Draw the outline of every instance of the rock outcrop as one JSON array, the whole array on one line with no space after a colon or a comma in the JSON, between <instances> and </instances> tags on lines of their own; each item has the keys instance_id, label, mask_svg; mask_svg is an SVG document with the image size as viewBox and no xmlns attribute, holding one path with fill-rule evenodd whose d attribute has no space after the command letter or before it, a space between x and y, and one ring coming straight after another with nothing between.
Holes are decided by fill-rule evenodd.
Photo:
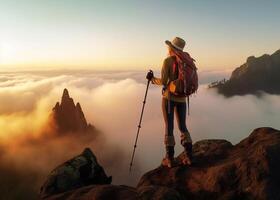
<instances>
[{"instance_id":1,"label":"rock outcrop","mask_svg":"<svg viewBox=\"0 0 280 200\"><path fill-rule=\"evenodd\" d=\"M84 132L89 132L93 131L94 127L90 124L88 124L85 117L79 102L75 105L73 100L69 95L68 89L64 89L60 104L58 101L53 109L52 117L53 116L55 124L59 133L63 133Z\"/></svg>"},{"instance_id":2,"label":"rock outcrop","mask_svg":"<svg viewBox=\"0 0 280 200\"><path fill-rule=\"evenodd\" d=\"M162 186L174 189L179 192L183 199L274 199L280 199L280 144L280 131L270 128L258 128L250 136L234 146L224 140L205 140L197 142L194 146L194 164L190 167L177 167L170 169L160 167L145 174L141 179L138 185L138 189L144 186ZM181 159L182 155L177 159Z\"/></svg>"},{"instance_id":3,"label":"rock outcrop","mask_svg":"<svg viewBox=\"0 0 280 200\"><path fill-rule=\"evenodd\" d=\"M264 92L271 94L280 94L280 86L279 82L280 70L280 49L271 55L266 54L260 57L256 57L252 56L247 58L247 62L234 70L229 80L225 82L223 81L219 82L213 86L211 84L211 88L217 88L218 92L228 97L235 95L240 95L253 94L260 95Z\"/></svg>"},{"instance_id":4,"label":"rock outcrop","mask_svg":"<svg viewBox=\"0 0 280 200\"><path fill-rule=\"evenodd\" d=\"M53 170L41 188L40 195L43 198L70 190L82 187L83 186L95 184L110 184L112 180L112 177L107 177L102 166L99 165L95 156L92 151L87 147L81 154L67 161Z\"/></svg>"},{"instance_id":5,"label":"rock outcrop","mask_svg":"<svg viewBox=\"0 0 280 200\"><path fill-rule=\"evenodd\" d=\"M252 132L250 136L234 146L226 140L203 140L195 143L193 147L194 155L194 162L192 166L178 166L170 169L161 166L143 175L136 188L126 186L104 185L91 185L52 196L47 199L52 200L74 199L83 200L88 199L99 200L104 199L129 200L133 199L150 200L185 200L190 199L194 200L211 199L224 200L235 199L280 200L280 131L270 128L258 128ZM182 160L184 154L180 154L177 159Z\"/></svg>"}]
</instances>

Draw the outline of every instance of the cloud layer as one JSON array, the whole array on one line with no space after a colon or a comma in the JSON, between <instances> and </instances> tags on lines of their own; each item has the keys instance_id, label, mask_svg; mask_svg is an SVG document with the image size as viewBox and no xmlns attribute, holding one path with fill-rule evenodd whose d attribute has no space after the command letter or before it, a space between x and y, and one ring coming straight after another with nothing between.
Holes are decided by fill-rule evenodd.
<instances>
[{"instance_id":1,"label":"cloud layer","mask_svg":"<svg viewBox=\"0 0 280 200\"><path fill-rule=\"evenodd\" d=\"M0 167L5 168L8 163L14 167L21 176L25 177L26 173L19 170L20 166L25 165L24 169L30 172L36 171L38 186L51 169L72 156L77 155L87 146L93 149L105 169L113 178L115 184L135 184L143 173L158 166L164 154L163 140L164 136L164 127L161 110L161 88L153 85L150 86L138 145L136 152L136 160L132 174L128 174L128 168L145 90L145 72L46 72L12 73L0 74L0 147L0 151ZM235 143L247 136L255 128L262 126L271 126L279 129L279 115L280 111L279 96L265 95L261 98L257 98L251 95L227 99L217 94L215 90L208 90L206 85L201 84L197 95L191 98L190 114L187 119L187 124L194 141L211 138L223 138ZM51 122L48 116L56 102L60 100L64 88L68 88L70 95L75 101L80 103L88 121L105 133L98 142L81 140L77 141L70 138L48 139L44 137L52 128ZM205 83L228 77L229 72L202 72L201 77L201 83ZM177 155L182 151L179 141L179 133L177 127L174 132L177 141L176 150Z\"/></svg>"}]
</instances>

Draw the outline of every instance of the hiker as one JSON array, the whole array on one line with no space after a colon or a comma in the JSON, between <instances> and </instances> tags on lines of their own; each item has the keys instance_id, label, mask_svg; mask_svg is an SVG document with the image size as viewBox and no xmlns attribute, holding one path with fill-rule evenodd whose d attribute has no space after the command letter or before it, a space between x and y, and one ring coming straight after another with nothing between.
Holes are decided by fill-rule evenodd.
<instances>
[{"instance_id":1,"label":"hiker","mask_svg":"<svg viewBox=\"0 0 280 200\"><path fill-rule=\"evenodd\" d=\"M154 84L163 86L162 96L163 94L162 103L162 110L165 123L165 138L164 142L166 147L166 156L162 161L162 165L170 167L174 166L174 151L175 141L173 133L174 121L174 111L175 111L179 129L181 133L181 143L184 148L185 157L181 162L185 165L191 165L192 155L192 140L189 132L186 125L186 115L187 109L186 98L197 90L197 77L196 68L194 63L194 59L191 58L189 54L183 51L185 45L185 41L177 36L172 42L169 41L165 41L168 47L168 57L164 61L162 67L161 74L161 78L156 78L151 70L148 72L146 78ZM181 80L188 81L183 78L191 79L185 75L187 74L179 75L182 74L180 66L185 63L190 66L186 67L192 67L195 74L193 81L190 88L185 89L185 94L177 83L182 83Z\"/></svg>"}]
</instances>

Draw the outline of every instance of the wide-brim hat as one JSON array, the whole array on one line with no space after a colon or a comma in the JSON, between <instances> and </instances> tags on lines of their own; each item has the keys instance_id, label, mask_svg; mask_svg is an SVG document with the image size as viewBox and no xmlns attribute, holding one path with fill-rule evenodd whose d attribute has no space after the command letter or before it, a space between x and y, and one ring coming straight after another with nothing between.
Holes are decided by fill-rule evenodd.
<instances>
[{"instance_id":1,"label":"wide-brim hat","mask_svg":"<svg viewBox=\"0 0 280 200\"><path fill-rule=\"evenodd\" d=\"M182 38L176 37L172 40L172 42L168 40L165 41L166 44L170 47L176 50L183 51L183 50L185 46L185 42Z\"/></svg>"}]
</instances>

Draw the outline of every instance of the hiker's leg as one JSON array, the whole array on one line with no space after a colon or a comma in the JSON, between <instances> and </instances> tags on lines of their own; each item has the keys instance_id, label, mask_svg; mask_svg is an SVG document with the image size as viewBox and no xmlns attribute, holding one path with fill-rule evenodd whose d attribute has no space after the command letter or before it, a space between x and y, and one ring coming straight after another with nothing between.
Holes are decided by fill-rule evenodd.
<instances>
[{"instance_id":1,"label":"hiker's leg","mask_svg":"<svg viewBox=\"0 0 280 200\"><path fill-rule=\"evenodd\" d=\"M165 125L165 138L164 142L166 147L166 157L172 159L174 158L174 151L175 141L173 133L174 125L174 103L172 100L168 106L168 100L164 98L162 100L162 109ZM168 112L168 107L169 105L170 112Z\"/></svg>"},{"instance_id":2,"label":"hiker's leg","mask_svg":"<svg viewBox=\"0 0 280 200\"><path fill-rule=\"evenodd\" d=\"M176 108L176 116L179 129L181 133L181 143L184 148L185 152L185 153L187 156L186 160L184 162L188 164L191 164L192 154L192 140L189 132L186 125L186 103L184 102L177 102L176 105L175 110Z\"/></svg>"},{"instance_id":3,"label":"hiker's leg","mask_svg":"<svg viewBox=\"0 0 280 200\"><path fill-rule=\"evenodd\" d=\"M185 143L192 143L192 140L189 132L186 125L186 103L184 102L176 102L175 110L176 114L177 121L179 129L181 133L181 144L184 146Z\"/></svg>"}]
</instances>

